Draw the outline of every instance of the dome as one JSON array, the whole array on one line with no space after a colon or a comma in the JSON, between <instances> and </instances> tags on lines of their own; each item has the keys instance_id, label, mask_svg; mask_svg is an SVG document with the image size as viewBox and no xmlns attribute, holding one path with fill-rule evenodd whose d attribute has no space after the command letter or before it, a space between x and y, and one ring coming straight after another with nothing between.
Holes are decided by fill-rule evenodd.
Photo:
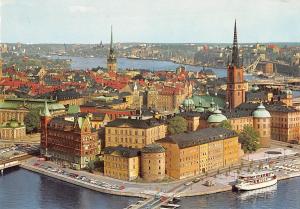
<instances>
[{"instance_id":1,"label":"dome","mask_svg":"<svg viewBox=\"0 0 300 209\"><path fill-rule=\"evenodd\" d=\"M282 90L282 92L288 95L292 95L293 93L288 87L288 85L286 85L284 90Z\"/></svg>"},{"instance_id":2,"label":"dome","mask_svg":"<svg viewBox=\"0 0 300 209\"><path fill-rule=\"evenodd\" d=\"M258 91L259 89L260 88L256 85L255 85L253 86L252 87L252 91Z\"/></svg>"},{"instance_id":3,"label":"dome","mask_svg":"<svg viewBox=\"0 0 300 209\"><path fill-rule=\"evenodd\" d=\"M270 114L269 111L266 110L263 104L260 104L257 108L252 114L254 118L268 118L272 116Z\"/></svg>"},{"instance_id":4,"label":"dome","mask_svg":"<svg viewBox=\"0 0 300 209\"><path fill-rule=\"evenodd\" d=\"M221 111L217 108L213 113L213 114L208 117L208 122L211 123L221 123L223 121L227 120L226 116L223 115Z\"/></svg>"},{"instance_id":5,"label":"dome","mask_svg":"<svg viewBox=\"0 0 300 209\"><path fill-rule=\"evenodd\" d=\"M10 121L9 126L9 127L14 128L15 128L19 127L19 123L17 121L14 120Z\"/></svg>"},{"instance_id":6,"label":"dome","mask_svg":"<svg viewBox=\"0 0 300 209\"><path fill-rule=\"evenodd\" d=\"M143 148L142 148L141 152L144 153L161 153L165 152L165 150L161 145L157 144L150 144L148 145L147 145Z\"/></svg>"},{"instance_id":7,"label":"dome","mask_svg":"<svg viewBox=\"0 0 300 209\"><path fill-rule=\"evenodd\" d=\"M200 112L201 113L205 111L206 110L202 107L198 107L194 110L197 112Z\"/></svg>"},{"instance_id":8,"label":"dome","mask_svg":"<svg viewBox=\"0 0 300 209\"><path fill-rule=\"evenodd\" d=\"M183 102L184 107L187 107L194 106L194 102L190 97L189 99L185 99Z\"/></svg>"}]
</instances>

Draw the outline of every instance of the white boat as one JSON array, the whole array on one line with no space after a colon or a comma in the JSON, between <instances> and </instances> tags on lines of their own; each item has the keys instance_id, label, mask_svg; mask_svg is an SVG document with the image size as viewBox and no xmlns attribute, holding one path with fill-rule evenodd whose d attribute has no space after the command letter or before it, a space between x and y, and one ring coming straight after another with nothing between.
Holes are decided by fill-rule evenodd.
<instances>
[{"instance_id":1,"label":"white boat","mask_svg":"<svg viewBox=\"0 0 300 209\"><path fill-rule=\"evenodd\" d=\"M254 190L271 186L276 184L277 182L277 178L275 174L273 172L269 171L259 171L261 172L257 172L242 174L238 176L237 183L235 184L235 188L239 190L247 191Z\"/></svg>"}]
</instances>

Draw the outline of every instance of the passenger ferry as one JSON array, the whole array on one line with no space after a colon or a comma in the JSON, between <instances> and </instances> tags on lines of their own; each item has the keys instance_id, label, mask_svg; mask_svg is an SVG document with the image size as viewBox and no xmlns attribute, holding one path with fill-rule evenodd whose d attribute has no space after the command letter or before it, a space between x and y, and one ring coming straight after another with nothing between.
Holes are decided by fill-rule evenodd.
<instances>
[{"instance_id":1,"label":"passenger ferry","mask_svg":"<svg viewBox=\"0 0 300 209\"><path fill-rule=\"evenodd\" d=\"M237 182L234 186L235 188L239 190L246 191L254 190L262 188L271 186L276 184L277 182L277 178L275 174L273 172L269 171L259 171L261 172L257 172L242 174L238 176Z\"/></svg>"}]
</instances>

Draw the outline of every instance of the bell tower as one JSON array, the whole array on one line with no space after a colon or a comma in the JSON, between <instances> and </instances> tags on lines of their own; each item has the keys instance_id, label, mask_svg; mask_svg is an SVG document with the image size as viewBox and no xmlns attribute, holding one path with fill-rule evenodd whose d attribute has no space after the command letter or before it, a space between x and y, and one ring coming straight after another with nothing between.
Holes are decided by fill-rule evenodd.
<instances>
[{"instance_id":1,"label":"bell tower","mask_svg":"<svg viewBox=\"0 0 300 209\"><path fill-rule=\"evenodd\" d=\"M116 72L117 70L117 61L115 53L113 46L113 36L112 25L111 27L111 36L110 45L109 52L107 60L107 66L108 72Z\"/></svg>"},{"instance_id":2,"label":"bell tower","mask_svg":"<svg viewBox=\"0 0 300 209\"><path fill-rule=\"evenodd\" d=\"M239 56L239 51L238 47L237 34L236 22L235 20L234 29L234 37L232 51L232 56L231 63L228 64L227 73L227 101L229 104L229 108L230 110L245 102L245 93L244 74L243 65L240 61Z\"/></svg>"}]
</instances>

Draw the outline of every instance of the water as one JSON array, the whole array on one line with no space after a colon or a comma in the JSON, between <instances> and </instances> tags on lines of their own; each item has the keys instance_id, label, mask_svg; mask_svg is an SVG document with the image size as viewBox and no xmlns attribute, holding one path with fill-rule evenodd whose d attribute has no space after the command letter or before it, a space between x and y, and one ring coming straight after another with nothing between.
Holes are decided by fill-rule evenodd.
<instances>
[{"instance_id":1,"label":"water","mask_svg":"<svg viewBox=\"0 0 300 209\"><path fill-rule=\"evenodd\" d=\"M48 177L20 169L10 171L0 178L0 208L3 209L119 209L123 208L132 203L136 202L139 198L132 198L102 194ZM196 197L182 198L180 203L183 209L273 209L300 209L300 200L299 196L300 182L300 178L294 178L288 180L280 181L277 186L266 188L262 190L239 193L228 192Z\"/></svg>"},{"instance_id":2,"label":"water","mask_svg":"<svg viewBox=\"0 0 300 209\"><path fill-rule=\"evenodd\" d=\"M278 182L277 186L270 187L259 190L239 193L233 192L227 192L204 196L197 197L183 198L181 202L183 209L300 209L300 200L299 196L300 186L300 177L296 178L285 180Z\"/></svg>"},{"instance_id":3,"label":"water","mask_svg":"<svg viewBox=\"0 0 300 209\"><path fill-rule=\"evenodd\" d=\"M148 60L132 59L122 58L118 58L118 68L125 69L138 69L157 70L174 70L178 67L181 65L168 61ZM80 69L95 68L99 66L102 67L106 67L107 62L105 57L96 57L92 58L88 57L75 57L57 56L53 56L50 58L55 59L70 59L72 60L71 64L71 68L74 69ZM218 77L226 77L226 69L224 69L208 68L211 69L216 73ZM187 70L192 71L199 71L203 69L203 68L199 66L196 66L182 65L185 66Z\"/></svg>"},{"instance_id":4,"label":"water","mask_svg":"<svg viewBox=\"0 0 300 209\"><path fill-rule=\"evenodd\" d=\"M23 169L18 169L10 171L0 178L0 208L3 209L117 209L126 207L130 203L138 201L138 199L118 196L107 195L60 181L52 178L27 171Z\"/></svg>"}]
</instances>

